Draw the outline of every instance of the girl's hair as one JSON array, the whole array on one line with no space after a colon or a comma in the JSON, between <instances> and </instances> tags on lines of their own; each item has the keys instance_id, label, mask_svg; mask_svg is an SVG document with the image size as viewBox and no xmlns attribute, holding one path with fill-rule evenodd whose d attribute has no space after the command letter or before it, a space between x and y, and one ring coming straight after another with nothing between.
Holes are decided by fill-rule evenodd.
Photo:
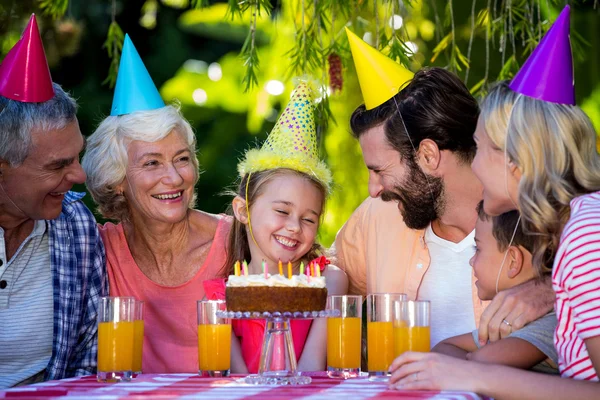
<instances>
[{"instance_id":1,"label":"girl's hair","mask_svg":"<svg viewBox=\"0 0 600 400\"><path fill-rule=\"evenodd\" d=\"M577 196L600 190L600 159L596 150L596 133L588 117L579 107L547 102L520 95L509 89L507 82L499 82L482 102L481 113L488 136L496 146L506 152L508 160L518 166L522 174L518 189L518 204L522 217L524 232L533 235L533 264L539 276L551 270L560 239L560 234L570 215L570 201Z\"/></svg>"},{"instance_id":2,"label":"girl's hair","mask_svg":"<svg viewBox=\"0 0 600 400\"><path fill-rule=\"evenodd\" d=\"M324 210L327 191L327 188L319 181L304 173L290 169L282 168L277 168L253 173L249 176L247 174L242 178L237 190L230 193L234 196L239 196L248 202L250 210L258 199L264 192L270 182L277 177L287 175L294 175L307 180L318 190L322 197L322 208ZM227 257L220 274L223 278L233 274L234 263L239 260L241 263L244 260L250 261L251 257L249 243L250 238L247 232L247 226L234 218L231 230L229 235ZM317 257L323 253L323 247L315 241L312 247L302 259L305 263ZM248 198L246 198L246 188L247 190Z\"/></svg>"}]
</instances>

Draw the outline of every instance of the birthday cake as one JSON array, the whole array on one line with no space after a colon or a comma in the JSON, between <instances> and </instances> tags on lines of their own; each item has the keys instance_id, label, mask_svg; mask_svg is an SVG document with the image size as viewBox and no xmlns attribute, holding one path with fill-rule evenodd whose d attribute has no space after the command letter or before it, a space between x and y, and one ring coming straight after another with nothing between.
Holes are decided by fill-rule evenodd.
<instances>
[{"instance_id":1,"label":"birthday cake","mask_svg":"<svg viewBox=\"0 0 600 400\"><path fill-rule=\"evenodd\" d=\"M308 276L303 274L286 277L280 274L268 275L261 274L259 275L229 275L226 287L226 297L227 309L231 311L270 312L287 312L320 311L325 309L327 296L327 292L324 276Z\"/></svg>"}]
</instances>

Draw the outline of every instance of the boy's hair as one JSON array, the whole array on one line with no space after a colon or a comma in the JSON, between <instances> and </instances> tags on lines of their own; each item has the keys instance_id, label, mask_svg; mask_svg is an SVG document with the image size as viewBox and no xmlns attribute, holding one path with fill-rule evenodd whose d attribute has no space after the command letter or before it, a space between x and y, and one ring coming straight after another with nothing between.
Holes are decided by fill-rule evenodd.
<instances>
[{"instance_id":1,"label":"boy's hair","mask_svg":"<svg viewBox=\"0 0 600 400\"><path fill-rule=\"evenodd\" d=\"M483 221L492 221L492 234L497 243L499 251L504 252L511 244L510 241L514 231L515 233L512 245L522 247L531 253L534 246L533 236L526 234L523 230L522 225L519 221L519 212L515 210L507 212L498 216L492 217L486 214L483 208L483 201L480 201L477 206L477 211L479 219ZM518 222L519 226L517 228L516 226Z\"/></svg>"},{"instance_id":2,"label":"boy's hair","mask_svg":"<svg viewBox=\"0 0 600 400\"><path fill-rule=\"evenodd\" d=\"M242 178L237 190L230 193L234 196L239 196L248 202L250 210L259 196L263 194L266 187L274 178L284 175L294 175L306 179L314 185L319 191L322 197L322 209L324 209L327 192L327 188L319 181L307 174L295 170L283 168L278 168L252 173L251 175L247 174ZM234 268L234 263L237 261L243 262L245 260L250 261L251 257L249 243L249 238L246 230L246 226L234 217L228 240L227 255L225 263L220 273L221 277L225 278L233 274ZM309 251L302 259L305 263L323 254L323 247L315 241L312 247ZM248 196L246 200L246 192Z\"/></svg>"}]
</instances>

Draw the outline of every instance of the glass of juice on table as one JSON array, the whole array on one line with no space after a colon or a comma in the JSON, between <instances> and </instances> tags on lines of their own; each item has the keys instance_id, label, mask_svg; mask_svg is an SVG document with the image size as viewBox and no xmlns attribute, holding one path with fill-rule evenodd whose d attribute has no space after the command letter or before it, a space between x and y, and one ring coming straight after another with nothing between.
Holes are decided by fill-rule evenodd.
<instances>
[{"instance_id":1,"label":"glass of juice on table","mask_svg":"<svg viewBox=\"0 0 600 400\"><path fill-rule=\"evenodd\" d=\"M136 300L134 304L134 337L133 360L133 364L132 368L135 375L142 373L142 358L143 352L144 330L144 322L143 315L144 301Z\"/></svg>"},{"instance_id":2,"label":"glass of juice on table","mask_svg":"<svg viewBox=\"0 0 600 400\"><path fill-rule=\"evenodd\" d=\"M216 317L217 311L226 311L226 303L222 300L197 301L198 331L198 346L199 374L203 376L218 377L229 376L230 370L231 338L231 325L229 319L221 318Z\"/></svg>"},{"instance_id":3,"label":"glass of juice on table","mask_svg":"<svg viewBox=\"0 0 600 400\"><path fill-rule=\"evenodd\" d=\"M134 307L135 299L131 297L102 297L100 300L98 318L98 341L97 380L101 382L109 382L130 381L132 376L134 335Z\"/></svg>"},{"instance_id":4,"label":"glass of juice on table","mask_svg":"<svg viewBox=\"0 0 600 400\"><path fill-rule=\"evenodd\" d=\"M407 351L430 352L430 301L396 301L394 304L394 344L396 357Z\"/></svg>"},{"instance_id":5,"label":"glass of juice on table","mask_svg":"<svg viewBox=\"0 0 600 400\"><path fill-rule=\"evenodd\" d=\"M340 310L340 317L327 318L327 365L328 375L333 378L341 378L345 379L360 376L361 356L361 329L362 307L362 296L329 296L327 300L327 310Z\"/></svg>"},{"instance_id":6,"label":"glass of juice on table","mask_svg":"<svg viewBox=\"0 0 600 400\"><path fill-rule=\"evenodd\" d=\"M382 380L387 380L389 375L388 370L395 357L394 340L394 329L393 325L394 317L394 301L406 301L406 295L397 293L377 293L367 295L367 347L369 379L373 381Z\"/></svg>"}]
</instances>

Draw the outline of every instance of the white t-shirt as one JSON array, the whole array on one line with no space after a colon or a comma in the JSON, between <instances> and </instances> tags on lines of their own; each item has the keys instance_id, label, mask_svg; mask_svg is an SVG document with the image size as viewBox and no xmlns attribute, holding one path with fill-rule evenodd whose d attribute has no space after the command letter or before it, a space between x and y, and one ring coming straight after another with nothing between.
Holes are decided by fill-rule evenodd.
<instances>
[{"instance_id":1,"label":"white t-shirt","mask_svg":"<svg viewBox=\"0 0 600 400\"><path fill-rule=\"evenodd\" d=\"M7 260L5 246L4 231L0 228L0 278L0 389L12 386L45 370L52 355L53 333L53 286L49 245L46 221L36 221L32 233L24 240L11 260Z\"/></svg>"},{"instance_id":2,"label":"white t-shirt","mask_svg":"<svg viewBox=\"0 0 600 400\"><path fill-rule=\"evenodd\" d=\"M470 332L476 329L472 293L472 269L468 262L475 253L474 230L458 244L439 238L433 231L430 224L427 228L425 234L425 240L431 259L430 265L424 276L418 292L417 300L430 300L430 320L431 348L446 338Z\"/></svg>"}]
</instances>

